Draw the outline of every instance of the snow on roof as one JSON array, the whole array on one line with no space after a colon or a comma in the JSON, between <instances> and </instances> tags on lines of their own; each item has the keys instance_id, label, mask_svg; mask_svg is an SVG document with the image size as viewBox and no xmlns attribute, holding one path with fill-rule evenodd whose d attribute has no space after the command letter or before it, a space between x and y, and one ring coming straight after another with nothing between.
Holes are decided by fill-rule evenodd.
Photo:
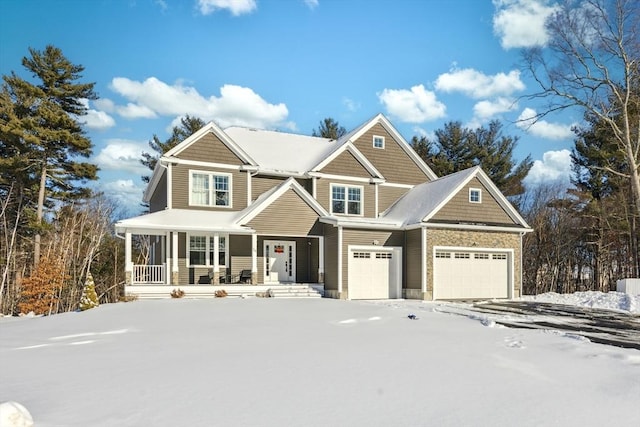
<instances>
[{"instance_id":1,"label":"snow on roof","mask_svg":"<svg viewBox=\"0 0 640 427\"><path fill-rule=\"evenodd\" d=\"M418 185L413 188L382 214L381 217L394 221L401 221L404 226L419 223L443 203L456 189L478 171L479 167L476 166L438 179Z\"/></svg>"},{"instance_id":2,"label":"snow on roof","mask_svg":"<svg viewBox=\"0 0 640 427\"><path fill-rule=\"evenodd\" d=\"M331 139L274 131L254 129L234 126L224 129L225 133L260 165L261 170L267 170L277 172L299 173L300 174L308 172L324 158L342 144Z\"/></svg>"},{"instance_id":3,"label":"snow on roof","mask_svg":"<svg viewBox=\"0 0 640 427\"><path fill-rule=\"evenodd\" d=\"M214 212L202 210L172 209L168 209L119 221L115 225L117 232L123 232L127 230L141 229L144 230L165 230L170 229L180 231L220 231L249 232L253 230L236 225L235 222L243 211L218 211Z\"/></svg>"}]
</instances>

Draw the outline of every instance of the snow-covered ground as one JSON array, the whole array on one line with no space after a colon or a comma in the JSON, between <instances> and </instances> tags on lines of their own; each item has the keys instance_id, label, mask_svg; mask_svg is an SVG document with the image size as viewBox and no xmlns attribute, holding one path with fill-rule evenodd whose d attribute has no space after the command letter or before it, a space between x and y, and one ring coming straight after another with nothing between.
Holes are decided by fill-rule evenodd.
<instances>
[{"instance_id":1,"label":"snow-covered ground","mask_svg":"<svg viewBox=\"0 0 640 427\"><path fill-rule=\"evenodd\" d=\"M442 303L411 301L364 302L329 300L286 300L252 298L230 299L141 301L100 306L90 311L45 317L0 317L0 401L18 401L30 411L37 427L70 426L495 426L565 426L640 425L640 351L596 344L564 335L542 331L488 327L494 324L441 312ZM638 312L639 299L623 302L624 296L613 293L590 297L538 296L537 300L588 305L587 299L600 301L596 306Z\"/></svg>"}]
</instances>

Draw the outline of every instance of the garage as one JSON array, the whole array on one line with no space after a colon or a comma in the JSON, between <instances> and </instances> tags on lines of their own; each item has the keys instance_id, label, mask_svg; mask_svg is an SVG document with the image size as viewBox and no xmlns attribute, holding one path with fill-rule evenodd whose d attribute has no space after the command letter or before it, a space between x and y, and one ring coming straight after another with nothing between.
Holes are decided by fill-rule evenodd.
<instances>
[{"instance_id":1,"label":"garage","mask_svg":"<svg viewBox=\"0 0 640 427\"><path fill-rule=\"evenodd\" d=\"M493 251L471 250L465 248L451 250L435 249L433 266L434 286L434 299L478 299L509 298L510 294L512 263L512 252L508 251L497 252Z\"/></svg>"},{"instance_id":2,"label":"garage","mask_svg":"<svg viewBox=\"0 0 640 427\"><path fill-rule=\"evenodd\" d=\"M400 286L401 282L401 248L379 247L373 248L366 248L350 247L348 254L348 293L349 299L388 299L399 298L401 294Z\"/></svg>"}]
</instances>

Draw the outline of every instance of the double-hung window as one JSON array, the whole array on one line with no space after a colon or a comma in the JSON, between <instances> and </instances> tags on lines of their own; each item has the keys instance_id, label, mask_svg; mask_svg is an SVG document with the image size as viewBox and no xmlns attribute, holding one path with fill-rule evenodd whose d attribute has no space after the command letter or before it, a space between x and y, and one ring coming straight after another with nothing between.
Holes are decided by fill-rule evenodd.
<instances>
[{"instance_id":1,"label":"double-hung window","mask_svg":"<svg viewBox=\"0 0 640 427\"><path fill-rule=\"evenodd\" d=\"M214 248L215 240L213 236L197 235L189 235L189 251L188 256L189 262L189 266L213 266L215 253ZM219 236L218 257L218 266L225 267L228 263L228 240L226 235L224 236Z\"/></svg>"},{"instance_id":2,"label":"double-hung window","mask_svg":"<svg viewBox=\"0 0 640 427\"><path fill-rule=\"evenodd\" d=\"M212 172L190 171L190 199L189 204L198 206L231 207L231 175L218 172Z\"/></svg>"},{"instance_id":3,"label":"double-hung window","mask_svg":"<svg viewBox=\"0 0 640 427\"><path fill-rule=\"evenodd\" d=\"M335 214L356 215L362 215L362 186L355 186L336 184L331 184L331 213Z\"/></svg>"}]
</instances>

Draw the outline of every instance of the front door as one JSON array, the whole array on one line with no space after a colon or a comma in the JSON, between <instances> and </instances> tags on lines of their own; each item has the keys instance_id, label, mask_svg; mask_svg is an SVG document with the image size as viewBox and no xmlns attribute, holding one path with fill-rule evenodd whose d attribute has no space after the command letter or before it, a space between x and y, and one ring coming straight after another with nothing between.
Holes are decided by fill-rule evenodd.
<instances>
[{"instance_id":1,"label":"front door","mask_svg":"<svg viewBox=\"0 0 640 427\"><path fill-rule=\"evenodd\" d=\"M265 283L296 282L296 261L295 257L296 251L296 241L282 241L264 240L264 249L265 269L264 273Z\"/></svg>"}]
</instances>

